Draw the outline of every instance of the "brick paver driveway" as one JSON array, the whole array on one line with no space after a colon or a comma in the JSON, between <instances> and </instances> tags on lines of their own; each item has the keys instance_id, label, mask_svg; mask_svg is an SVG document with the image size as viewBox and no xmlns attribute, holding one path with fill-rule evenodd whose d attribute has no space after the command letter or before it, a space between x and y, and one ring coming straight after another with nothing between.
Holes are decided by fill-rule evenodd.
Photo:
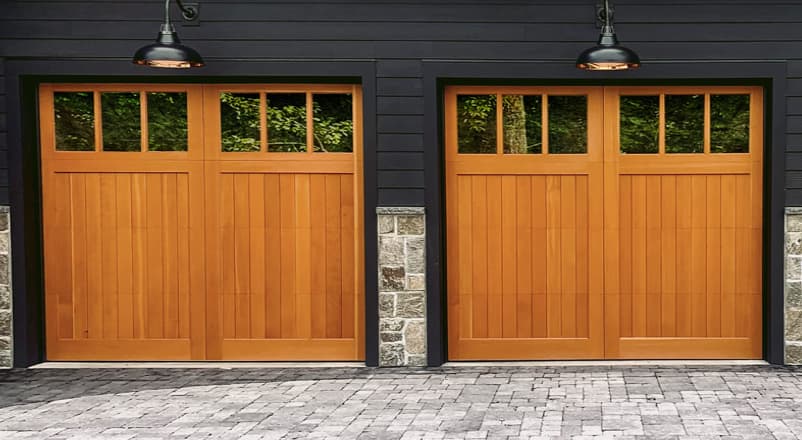
<instances>
[{"instance_id":1,"label":"brick paver driveway","mask_svg":"<svg viewBox=\"0 0 802 440\"><path fill-rule=\"evenodd\" d=\"M802 370L767 366L686 367L668 368L614 366L610 367L450 367L422 370L351 368L313 369L169 369L19 370L0 372L0 439L33 438L254 438L704 438L801 438L802 430Z\"/></svg>"}]
</instances>

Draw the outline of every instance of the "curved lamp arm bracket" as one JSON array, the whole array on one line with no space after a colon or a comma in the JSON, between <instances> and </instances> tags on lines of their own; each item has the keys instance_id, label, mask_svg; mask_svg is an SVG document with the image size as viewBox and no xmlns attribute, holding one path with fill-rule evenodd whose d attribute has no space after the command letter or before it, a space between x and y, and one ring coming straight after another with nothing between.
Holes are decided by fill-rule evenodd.
<instances>
[{"instance_id":1,"label":"curved lamp arm bracket","mask_svg":"<svg viewBox=\"0 0 802 440\"><path fill-rule=\"evenodd\" d=\"M606 14L604 2L596 5L596 28L602 28L605 22ZM615 8L612 6L609 7L611 21L613 21L615 12Z\"/></svg>"}]
</instances>

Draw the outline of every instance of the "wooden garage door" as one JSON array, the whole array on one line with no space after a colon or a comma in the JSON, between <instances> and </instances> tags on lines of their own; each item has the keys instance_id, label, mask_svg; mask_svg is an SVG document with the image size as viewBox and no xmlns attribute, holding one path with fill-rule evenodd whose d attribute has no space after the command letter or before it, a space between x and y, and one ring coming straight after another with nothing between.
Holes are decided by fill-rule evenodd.
<instances>
[{"instance_id":1,"label":"wooden garage door","mask_svg":"<svg viewBox=\"0 0 802 440\"><path fill-rule=\"evenodd\" d=\"M363 358L361 175L361 94L356 86L44 85L40 91L43 211L45 259L47 358L53 360L357 360Z\"/></svg>"},{"instance_id":2,"label":"wooden garage door","mask_svg":"<svg viewBox=\"0 0 802 440\"><path fill-rule=\"evenodd\" d=\"M583 88L481 87L449 87L446 92L447 255L449 358L453 360L505 359L662 358L759 358L761 354L761 223L762 91L758 88Z\"/></svg>"}]
</instances>

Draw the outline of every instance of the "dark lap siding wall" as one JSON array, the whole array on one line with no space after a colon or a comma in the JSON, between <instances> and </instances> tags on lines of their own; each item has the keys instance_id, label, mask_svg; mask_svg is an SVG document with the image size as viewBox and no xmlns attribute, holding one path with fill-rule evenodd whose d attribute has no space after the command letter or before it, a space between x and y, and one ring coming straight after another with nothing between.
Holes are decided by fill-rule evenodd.
<instances>
[{"instance_id":1,"label":"dark lap siding wall","mask_svg":"<svg viewBox=\"0 0 802 440\"><path fill-rule=\"evenodd\" d=\"M7 205L9 200L8 187L7 144L8 146L7 135L7 108L6 104L7 100L6 96L5 65L4 59L0 56L0 205ZM1 48L3 43L0 43Z\"/></svg>"},{"instance_id":2,"label":"dark lap siding wall","mask_svg":"<svg viewBox=\"0 0 802 440\"><path fill-rule=\"evenodd\" d=\"M203 54L212 63L235 59L351 59L376 60L377 81L378 173L378 205L423 205L423 148L437 148L423 143L423 109L422 60L539 60L572 63L576 54L596 40L597 31L593 23L594 0L538 1L534 0L413 0L402 2L349 1L242 2L201 0L201 26L179 27L180 36ZM615 1L618 30L622 39L641 54L645 61L782 60L802 59L802 4L793 2L733 1L649 1ZM163 1L159 0L125 1L62 1L2 1L0 7L0 55L10 58L117 59L124 64L135 49L156 36ZM802 117L802 61L790 62L788 109L788 147L787 202L802 205L802 152ZM0 147L5 153L5 111L4 82L0 82ZM0 203L8 203L6 154L0 160Z\"/></svg>"},{"instance_id":3,"label":"dark lap siding wall","mask_svg":"<svg viewBox=\"0 0 802 440\"><path fill-rule=\"evenodd\" d=\"M502 0L458 0L389 2L295 1L291 2L201 1L201 26L178 28L181 36L213 63L229 59L376 59L377 82L378 174L378 205L423 205L423 148L437 148L423 143L423 107L422 60L534 60L572 62L576 54L595 40L597 31L593 24L593 0L546 1ZM674 1L631 1L615 1L619 35L648 62L675 60L788 60L802 56L802 5L788 2L726 1L689 1L679 5ZM0 55L8 58L117 59L123 64L136 48L156 36L162 0L124 1L62 1L4 1L0 6ZM787 197L790 204L802 205L802 61L789 63L789 95ZM5 81L0 82L0 203L8 203L5 127Z\"/></svg>"}]
</instances>

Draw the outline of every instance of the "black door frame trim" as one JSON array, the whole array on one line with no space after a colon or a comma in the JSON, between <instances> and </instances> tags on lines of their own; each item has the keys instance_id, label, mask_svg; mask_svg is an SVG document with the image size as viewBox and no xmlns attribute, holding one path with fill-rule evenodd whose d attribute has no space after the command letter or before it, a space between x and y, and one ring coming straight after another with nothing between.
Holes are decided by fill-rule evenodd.
<instances>
[{"instance_id":1,"label":"black door frame trim","mask_svg":"<svg viewBox=\"0 0 802 440\"><path fill-rule=\"evenodd\" d=\"M365 265L365 353L367 366L378 366L378 326L377 223L376 217L377 189L376 147L377 143L376 110L376 60L286 60L234 61L218 60L201 69L182 71L149 69L132 65L128 59L102 60L20 60L7 57L5 61L8 119L9 186L10 190L13 319L13 366L27 367L45 360L42 229L37 96L39 84L44 82L209 83L317 83L361 83L363 98L363 150Z\"/></svg>"},{"instance_id":2,"label":"black door frame trim","mask_svg":"<svg viewBox=\"0 0 802 440\"><path fill-rule=\"evenodd\" d=\"M784 165L786 117L786 83L787 61L729 62L706 61L696 62L648 62L638 70L622 72L587 72L578 70L569 62L503 62L464 60L423 60L424 111L424 159L427 242L427 326L428 364L435 367L447 361L447 313L445 243L445 216L443 128L443 89L450 84L514 85L729 85L760 85L764 87L764 190L763 273L763 335L764 359L773 364L784 364L784 284L783 280L784 254Z\"/></svg>"}]
</instances>

